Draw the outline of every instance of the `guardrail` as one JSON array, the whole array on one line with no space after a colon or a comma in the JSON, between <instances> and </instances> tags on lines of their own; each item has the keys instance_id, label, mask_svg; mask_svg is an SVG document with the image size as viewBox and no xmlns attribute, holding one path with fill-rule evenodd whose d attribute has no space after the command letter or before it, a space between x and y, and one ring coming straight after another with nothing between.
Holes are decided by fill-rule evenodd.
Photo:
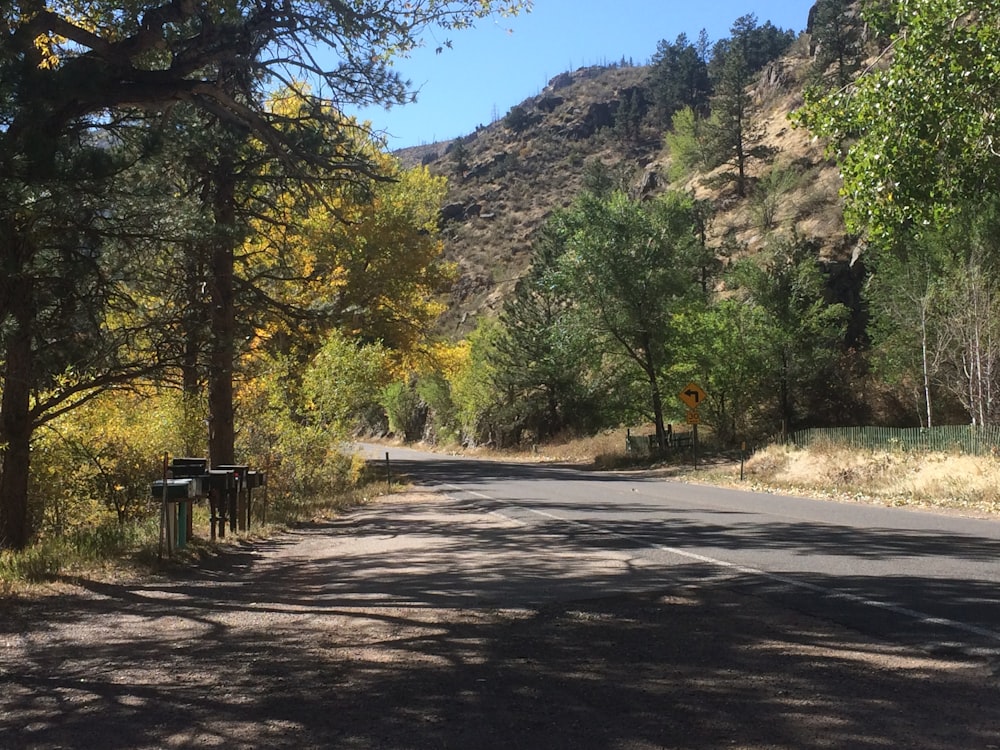
<instances>
[{"instance_id":1,"label":"guardrail","mask_svg":"<svg viewBox=\"0 0 1000 750\"><path fill-rule=\"evenodd\" d=\"M657 438L656 434L642 435L633 435L629 432L626 437L626 453L630 454L651 455L657 451ZM668 451L679 451L690 450L693 445L693 435L689 432L680 432L676 433L667 433L666 438L666 447Z\"/></svg>"}]
</instances>

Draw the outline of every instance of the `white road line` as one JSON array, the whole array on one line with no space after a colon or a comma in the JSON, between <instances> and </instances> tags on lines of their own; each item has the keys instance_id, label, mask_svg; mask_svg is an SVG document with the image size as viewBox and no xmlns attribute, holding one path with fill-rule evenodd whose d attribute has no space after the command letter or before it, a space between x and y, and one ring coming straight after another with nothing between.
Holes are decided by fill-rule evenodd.
<instances>
[{"instance_id":1,"label":"white road line","mask_svg":"<svg viewBox=\"0 0 1000 750\"><path fill-rule=\"evenodd\" d=\"M1000 643L1000 633L963 622L935 616L895 604L880 601L790 578L764 570L704 555L665 545L655 544L650 545L646 540L599 527L588 522L560 517L550 513L502 500L492 496L462 488L456 485L446 484L450 489L493 502L502 502L538 516L586 528L601 534L627 540L642 546L725 569L759 577L791 587L810 591L830 598L879 609L910 618L921 624L942 626L988 639ZM522 525L527 525L518 519L512 518L499 511L488 509L482 509L487 513L499 516L506 520Z\"/></svg>"}]
</instances>

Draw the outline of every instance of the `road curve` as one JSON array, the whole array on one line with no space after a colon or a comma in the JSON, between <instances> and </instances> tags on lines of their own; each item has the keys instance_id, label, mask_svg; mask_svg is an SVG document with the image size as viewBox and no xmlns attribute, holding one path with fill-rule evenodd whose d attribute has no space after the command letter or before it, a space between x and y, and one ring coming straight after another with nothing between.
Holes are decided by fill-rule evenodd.
<instances>
[{"instance_id":1,"label":"road curve","mask_svg":"<svg viewBox=\"0 0 1000 750\"><path fill-rule=\"evenodd\" d=\"M418 486L257 541L227 539L196 565L167 566L164 574L131 579L113 575L57 581L48 595L0 602L0 748L15 750L203 748L302 750L510 750L678 750L983 749L1000 747L996 598L997 527L991 523L686 485L632 474L591 473L568 467L471 460L389 448L391 473L408 475ZM367 456L384 462L384 446L368 446Z\"/></svg>"},{"instance_id":2,"label":"road curve","mask_svg":"<svg viewBox=\"0 0 1000 750\"><path fill-rule=\"evenodd\" d=\"M445 492L469 508L489 511L551 537L551 544L568 549L604 549L627 553L634 575L603 582L617 590L646 588L663 581L728 579L730 586L759 594L794 610L819 616L895 643L937 651L957 651L990 655L1000 653L1000 522L876 506L818 500L697 485L628 473L586 471L570 466L485 460L367 444L360 448L372 460L383 461L388 453L390 470L432 490ZM566 595L554 580L549 587L552 596Z\"/></svg>"}]
</instances>

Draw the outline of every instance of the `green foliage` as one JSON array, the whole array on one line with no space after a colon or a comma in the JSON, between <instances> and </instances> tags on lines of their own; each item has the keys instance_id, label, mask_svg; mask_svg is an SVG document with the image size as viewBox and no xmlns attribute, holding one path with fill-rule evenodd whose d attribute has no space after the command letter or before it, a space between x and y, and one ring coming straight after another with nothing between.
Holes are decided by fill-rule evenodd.
<instances>
[{"instance_id":1,"label":"green foliage","mask_svg":"<svg viewBox=\"0 0 1000 750\"><path fill-rule=\"evenodd\" d=\"M800 181L799 173L791 166L783 164L776 164L755 183L750 198L750 206L755 222L760 229L767 232L775 228L778 213L782 205L796 188Z\"/></svg>"},{"instance_id":2,"label":"green foliage","mask_svg":"<svg viewBox=\"0 0 1000 750\"><path fill-rule=\"evenodd\" d=\"M736 264L730 279L747 301L757 309L752 329L759 338L755 347L761 360L759 376L767 385L766 418L773 428L793 429L811 420L842 420L844 404L851 403L846 392L852 379L841 369L845 334L849 313L844 304L827 302L825 278L819 262L817 249L813 244L794 237L790 239L774 238L766 251L755 257ZM861 418L860 410L853 414L853 418Z\"/></svg>"},{"instance_id":3,"label":"green foliage","mask_svg":"<svg viewBox=\"0 0 1000 750\"><path fill-rule=\"evenodd\" d=\"M1000 104L1000 5L967 0L897 0L891 4L891 13L880 16L900 25L878 66L872 67L847 88L823 95L813 92L795 120L830 142L830 149L840 159L848 227L887 245L913 227L920 229L944 225L962 203L984 193L1000 192L1000 123L994 115Z\"/></svg>"},{"instance_id":4,"label":"green foliage","mask_svg":"<svg viewBox=\"0 0 1000 750\"><path fill-rule=\"evenodd\" d=\"M655 423L662 444L664 429L660 376L662 371L674 357L672 316L697 296L696 271L701 248L697 232L699 225L694 204L689 197L670 192L648 203L635 202L620 192L606 198L584 195L562 219L566 251L558 260L584 325L603 355L617 358L621 366L647 385L649 416Z\"/></svg>"},{"instance_id":5,"label":"green foliage","mask_svg":"<svg viewBox=\"0 0 1000 750\"><path fill-rule=\"evenodd\" d=\"M384 387L382 394L382 404L388 418L390 431L401 438L406 442L414 442L422 438L427 415L427 405L421 398L415 383L405 382L396 382Z\"/></svg>"},{"instance_id":6,"label":"green foliage","mask_svg":"<svg viewBox=\"0 0 1000 750\"><path fill-rule=\"evenodd\" d=\"M698 46L689 41L685 34L680 34L672 44L662 40L657 45L657 50L652 59L649 84L657 117L662 124L669 124L679 110L688 108L703 115L707 113L708 103L713 88L708 74L706 33L703 29Z\"/></svg>"},{"instance_id":7,"label":"green foliage","mask_svg":"<svg viewBox=\"0 0 1000 750\"><path fill-rule=\"evenodd\" d=\"M648 108L642 88L629 88L621 94L617 108L614 114L614 129L618 137L625 143L635 143L639 141L641 136L642 124Z\"/></svg>"},{"instance_id":8,"label":"green foliage","mask_svg":"<svg viewBox=\"0 0 1000 750\"><path fill-rule=\"evenodd\" d=\"M616 189L623 189L626 181L625 175L611 168L598 158L593 158L586 161L583 166L583 191L598 196L607 197Z\"/></svg>"},{"instance_id":9,"label":"green foliage","mask_svg":"<svg viewBox=\"0 0 1000 750\"><path fill-rule=\"evenodd\" d=\"M416 385L416 389L422 403L426 405L427 411L425 431L428 439L435 444L456 444L460 438L460 426L458 420L458 410L452 396L452 386L443 373L435 371L419 375Z\"/></svg>"},{"instance_id":10,"label":"green foliage","mask_svg":"<svg viewBox=\"0 0 1000 750\"><path fill-rule=\"evenodd\" d=\"M15 589L18 583L36 583L49 581L68 571L90 568L131 558L138 559L144 555L151 558L159 541L159 521L155 513L146 518L122 524L112 521L78 528L64 535L43 537L22 551L0 550L0 594Z\"/></svg>"},{"instance_id":11,"label":"green foliage","mask_svg":"<svg viewBox=\"0 0 1000 750\"><path fill-rule=\"evenodd\" d=\"M343 415L336 410L346 404L355 405L351 399L332 396L328 403L320 385L315 385L320 401L330 412L320 409L306 396L302 378L297 374L302 364L289 356L274 356L256 360L252 375L241 382L237 397L237 452L243 462L268 472L268 499L277 511L292 513L294 508L320 498L329 502L339 493L352 486L358 475L352 459L345 449L347 433L334 427L330 421ZM350 345L337 340L330 348L343 355ZM318 379L324 365L309 369L311 378Z\"/></svg>"},{"instance_id":12,"label":"green foliage","mask_svg":"<svg viewBox=\"0 0 1000 750\"><path fill-rule=\"evenodd\" d=\"M388 365L387 353L380 344L359 344L338 331L332 331L305 371L302 382L303 396L309 407L309 419L341 439L346 439L350 431L366 408L379 401L381 391L387 385Z\"/></svg>"},{"instance_id":13,"label":"green foliage","mask_svg":"<svg viewBox=\"0 0 1000 750\"><path fill-rule=\"evenodd\" d=\"M496 389L496 372L491 356L502 333L501 326L495 318L479 318L477 327L468 338L468 354L451 379L453 399L458 410L458 416L464 442L469 445L494 444L507 445L517 440L507 438L511 431L507 426L510 421L507 412L509 405L505 399L506 394Z\"/></svg>"},{"instance_id":14,"label":"green foliage","mask_svg":"<svg viewBox=\"0 0 1000 750\"><path fill-rule=\"evenodd\" d=\"M872 344L871 359L873 370L886 384L902 391L904 402L912 403L914 412L923 426L933 426L938 420L935 388L942 368L941 360L948 343L942 317L944 289L942 284L947 258L937 251L941 246L936 242L925 240L909 243L906 251L896 254L882 253L872 260L872 274L866 289L872 316L869 332Z\"/></svg>"},{"instance_id":15,"label":"green foliage","mask_svg":"<svg viewBox=\"0 0 1000 750\"><path fill-rule=\"evenodd\" d=\"M469 167L470 152L461 139L457 139L447 152L452 163L456 174L460 179L464 179L466 173Z\"/></svg>"},{"instance_id":16,"label":"green foliage","mask_svg":"<svg viewBox=\"0 0 1000 750\"><path fill-rule=\"evenodd\" d=\"M595 361L592 334L579 324L573 291L567 284L559 264L566 247L565 225L558 214L544 226L535 242L532 267L505 302L500 318L501 330L488 353L496 391L503 394L510 405L508 433L516 436L526 431L534 440L546 440L564 431L576 432L595 427L602 395L595 391L593 373L600 368L600 359ZM607 181L594 179L593 184L603 189Z\"/></svg>"},{"instance_id":17,"label":"green foliage","mask_svg":"<svg viewBox=\"0 0 1000 750\"><path fill-rule=\"evenodd\" d=\"M712 168L722 165L729 165L734 169L725 175L736 184L738 196L745 196L747 180L746 173L751 148L760 135L759 127L754 119L753 103L749 89L751 71L742 50L738 47L726 53L721 62L715 64L714 80L716 93L712 102L712 112L704 127L707 158L707 167Z\"/></svg>"},{"instance_id":18,"label":"green foliage","mask_svg":"<svg viewBox=\"0 0 1000 750\"><path fill-rule=\"evenodd\" d=\"M673 181L681 180L700 167L708 163L707 143L704 122L692 108L686 107L674 113L672 120L672 128L664 137L670 155L669 178Z\"/></svg>"},{"instance_id":19,"label":"green foliage","mask_svg":"<svg viewBox=\"0 0 1000 750\"><path fill-rule=\"evenodd\" d=\"M772 396L772 371L771 350L773 330L766 312L761 306L731 298L702 309L693 309L675 317L674 324L685 357L671 367L667 378L672 385L671 392L678 391L689 381L700 383L710 396L701 409L703 419L711 426L720 445L736 445L742 440L760 440L773 434L775 425L765 406Z\"/></svg>"},{"instance_id":20,"label":"green foliage","mask_svg":"<svg viewBox=\"0 0 1000 750\"><path fill-rule=\"evenodd\" d=\"M723 71L730 63L729 58L734 55L740 57L740 66L745 66L748 74L753 75L786 52L795 40L795 33L790 30L781 30L768 21L761 26L753 13L739 17L730 28L731 37L718 42L713 46L709 70L713 82L726 75Z\"/></svg>"}]
</instances>

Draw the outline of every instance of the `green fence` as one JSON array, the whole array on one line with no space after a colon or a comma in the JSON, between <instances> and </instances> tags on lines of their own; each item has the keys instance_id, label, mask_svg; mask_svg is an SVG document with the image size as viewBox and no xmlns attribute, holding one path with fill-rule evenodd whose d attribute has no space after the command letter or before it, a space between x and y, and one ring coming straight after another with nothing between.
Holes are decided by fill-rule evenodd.
<instances>
[{"instance_id":1,"label":"green fence","mask_svg":"<svg viewBox=\"0 0 1000 750\"><path fill-rule=\"evenodd\" d=\"M642 435L633 435L629 432L626 438L626 453L634 455L654 455L657 450L657 438L656 434ZM671 432L666 435L666 447L668 451L676 451L691 450L693 443L692 432Z\"/></svg>"},{"instance_id":2,"label":"green fence","mask_svg":"<svg viewBox=\"0 0 1000 750\"><path fill-rule=\"evenodd\" d=\"M1000 426L957 425L926 428L853 427L843 428L816 428L797 431L790 435L790 442L799 447L805 447L817 441L825 441L858 449L880 450L937 451L951 452L956 451L974 455L1000 454Z\"/></svg>"}]
</instances>

